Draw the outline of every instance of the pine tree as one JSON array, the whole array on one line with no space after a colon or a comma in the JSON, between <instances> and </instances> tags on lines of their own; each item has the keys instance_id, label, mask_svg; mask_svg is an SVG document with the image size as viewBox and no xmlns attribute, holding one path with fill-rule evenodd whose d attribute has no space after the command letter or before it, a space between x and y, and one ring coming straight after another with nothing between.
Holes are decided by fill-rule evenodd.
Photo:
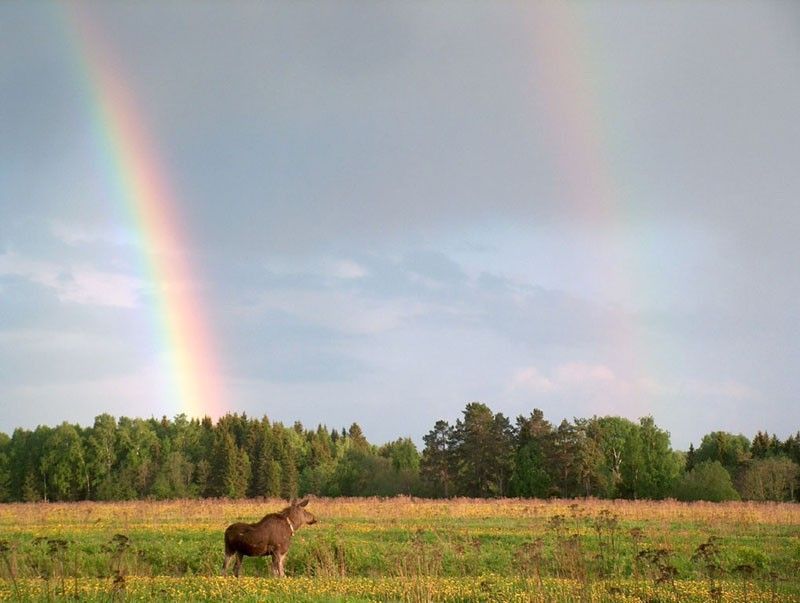
<instances>
[{"instance_id":1,"label":"pine tree","mask_svg":"<svg viewBox=\"0 0 800 603\"><path fill-rule=\"evenodd\" d=\"M451 493L452 469L454 463L450 447L453 435L451 426L445 421L439 419L434 427L423 439L425 446L423 450L420 468L422 477L433 489L434 495L439 496L449 497Z\"/></svg>"},{"instance_id":2,"label":"pine tree","mask_svg":"<svg viewBox=\"0 0 800 603\"><path fill-rule=\"evenodd\" d=\"M687 472L691 471L695 467L696 463L696 452L694 447L691 442L686 455L685 470Z\"/></svg>"},{"instance_id":3,"label":"pine tree","mask_svg":"<svg viewBox=\"0 0 800 603\"><path fill-rule=\"evenodd\" d=\"M363 450L369 449L370 446L361 428L357 423L353 423L348 431L348 438L352 447Z\"/></svg>"},{"instance_id":4,"label":"pine tree","mask_svg":"<svg viewBox=\"0 0 800 603\"><path fill-rule=\"evenodd\" d=\"M511 473L513 460L513 436L509 421L501 414L495 415L485 404L474 402L467 405L463 413L463 420L458 420L454 429L451 448L456 465L456 482L459 492L468 496L502 496L505 492L507 483Z\"/></svg>"},{"instance_id":5,"label":"pine tree","mask_svg":"<svg viewBox=\"0 0 800 603\"><path fill-rule=\"evenodd\" d=\"M218 438L214 448L212 471L212 486L211 491L214 496L221 496L231 498L241 498L245 496L250 475L250 463L246 452L237 448L233 435L229 431L218 433Z\"/></svg>"}]
</instances>

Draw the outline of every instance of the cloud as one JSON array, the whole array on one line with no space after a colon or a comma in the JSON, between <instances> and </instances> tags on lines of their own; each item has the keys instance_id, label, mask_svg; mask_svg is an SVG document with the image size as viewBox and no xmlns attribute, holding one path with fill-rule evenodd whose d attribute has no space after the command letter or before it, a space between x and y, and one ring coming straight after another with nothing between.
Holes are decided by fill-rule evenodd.
<instances>
[{"instance_id":1,"label":"cloud","mask_svg":"<svg viewBox=\"0 0 800 603\"><path fill-rule=\"evenodd\" d=\"M748 401L763 401L765 395L757 389L746 384L731 380L712 382L694 379L679 383L670 388L665 388L667 393L673 397L696 398L711 398Z\"/></svg>"},{"instance_id":2,"label":"cloud","mask_svg":"<svg viewBox=\"0 0 800 603\"><path fill-rule=\"evenodd\" d=\"M466 276L460 266L444 253L436 251L415 251L405 255L400 265L413 279L418 280L430 287L436 287L455 286L465 282Z\"/></svg>"},{"instance_id":3,"label":"cloud","mask_svg":"<svg viewBox=\"0 0 800 603\"><path fill-rule=\"evenodd\" d=\"M51 220L49 226L49 230L56 239L73 248L90 247L101 245L107 249L117 247L129 247L136 244L136 238L131 230L127 230L94 220L82 216L79 220L66 221L60 220Z\"/></svg>"},{"instance_id":4,"label":"cloud","mask_svg":"<svg viewBox=\"0 0 800 603\"><path fill-rule=\"evenodd\" d=\"M589 364L577 362L570 362L559 365L544 373L534 366L520 368L512 377L509 389L512 394L528 396L533 398L542 397L573 398L577 404L595 412L612 412L617 410L641 412L642 397L649 397L660 392L659 386L650 380L624 378L617 374L608 366L601 364ZM640 405L631 409L633 403Z\"/></svg>"},{"instance_id":5,"label":"cloud","mask_svg":"<svg viewBox=\"0 0 800 603\"><path fill-rule=\"evenodd\" d=\"M218 4L99 3L87 11L115 55L137 116L148 131L192 248L182 250L227 356L231 379L247 380L248 409L258 409L267 395L330 400L312 420L351 421L366 408L377 429L395 430L405 416L421 432L434 411L449 417L469 398L507 398L521 410L532 400L549 400L554 412L629 412L655 409L686 434L729 420L745 426L768 416L770 430L797 422L800 274L798 270L800 87L795 4L734 2L722 6L705 3L572 5L550 12L533 3L337 3L323 10L292 2L230 6ZM6 127L0 141L0 251L0 330L52 334L60 353L75 360L69 365L23 336L5 342L3 368L18 350L28 350L14 365L42 384L106 369L99 357L134 372L143 359L97 345L96 336L116 337L130 349L154 353L146 301L153 293L137 277L135 233L99 147L69 36L54 35L51 6L0 2L0 83ZM612 191L605 205L579 185L603 180ZM565 62L555 86L541 72L556 57ZM584 33L577 48L567 30L575 25ZM533 39L536 25L554 36ZM658 379L641 375L642 361ZM568 102L553 102L556 87Z\"/></svg>"},{"instance_id":6,"label":"cloud","mask_svg":"<svg viewBox=\"0 0 800 603\"><path fill-rule=\"evenodd\" d=\"M164 397L166 389L161 368L153 365L141 365L122 373L101 376L73 375L71 379L55 380L35 380L19 384L0 383L0 397L6 402L0 406L0 424L9 428L22 427L32 428L40 424L53 426L63 421L77 422L83 425L90 425L94 417L105 412L118 416L146 417L176 414L184 409L174 407L176 401ZM25 409L25 413L20 413L21 408Z\"/></svg>"},{"instance_id":7,"label":"cloud","mask_svg":"<svg viewBox=\"0 0 800 603\"><path fill-rule=\"evenodd\" d=\"M140 351L127 348L133 342L122 339L120 332L102 331L95 329L62 328L60 330L34 327L0 332L0 361L8 372L1 383L31 386L40 383L63 384L75 381L90 380L95 377L118 376L139 365L141 361Z\"/></svg>"},{"instance_id":8,"label":"cloud","mask_svg":"<svg viewBox=\"0 0 800 603\"><path fill-rule=\"evenodd\" d=\"M331 260L325 262L326 270L327 274L334 278L349 280L355 280L363 278L367 276L368 272L366 268L355 261L349 260Z\"/></svg>"},{"instance_id":9,"label":"cloud","mask_svg":"<svg viewBox=\"0 0 800 603\"><path fill-rule=\"evenodd\" d=\"M143 280L128 275L99 270L89 265L74 266L28 259L11 252L0 255L0 276L18 276L53 290L60 301L68 303L126 308L136 308L140 302L140 296L144 288Z\"/></svg>"},{"instance_id":10,"label":"cloud","mask_svg":"<svg viewBox=\"0 0 800 603\"><path fill-rule=\"evenodd\" d=\"M514 376L510 388L513 391L523 390L533 394L548 394L557 390L558 386L554 381L544 375L535 367L528 367L519 370Z\"/></svg>"},{"instance_id":11,"label":"cloud","mask_svg":"<svg viewBox=\"0 0 800 603\"><path fill-rule=\"evenodd\" d=\"M556 400L569 400L586 414L621 414L633 418L645 415L676 401L701 400L712 400L717 403L756 402L763 399L763 395L751 386L731 380L724 381L696 380L667 382L646 376L623 377L607 365L571 362L558 365L545 373L535 366L520 367L513 375L507 388L508 394L513 398L523 398L532 403Z\"/></svg>"},{"instance_id":12,"label":"cloud","mask_svg":"<svg viewBox=\"0 0 800 603\"><path fill-rule=\"evenodd\" d=\"M399 327L407 320L425 313L427 308L423 303L409 304L402 301L371 300L351 292L332 289L314 290L293 290L265 291L253 301L240 309L243 314L266 316L280 314L291 316L301 324L325 327L335 332L353 335L373 335Z\"/></svg>"}]
</instances>

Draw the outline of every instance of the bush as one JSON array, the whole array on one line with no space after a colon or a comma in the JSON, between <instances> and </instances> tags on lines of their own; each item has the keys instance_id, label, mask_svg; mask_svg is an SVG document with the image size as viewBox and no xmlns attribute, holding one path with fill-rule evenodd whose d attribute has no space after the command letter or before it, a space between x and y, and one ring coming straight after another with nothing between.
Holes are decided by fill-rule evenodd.
<instances>
[{"instance_id":1,"label":"bush","mask_svg":"<svg viewBox=\"0 0 800 603\"><path fill-rule=\"evenodd\" d=\"M745 468L737 481L738 489L743 499L761 501L793 501L800 473L800 467L787 457L779 456L769 458L750 461Z\"/></svg>"},{"instance_id":2,"label":"bush","mask_svg":"<svg viewBox=\"0 0 800 603\"><path fill-rule=\"evenodd\" d=\"M675 490L675 498L684 501L696 501L700 500L716 502L741 499L733 486L730 474L719 461L706 461L699 464L693 469L687 473L679 480Z\"/></svg>"}]
</instances>

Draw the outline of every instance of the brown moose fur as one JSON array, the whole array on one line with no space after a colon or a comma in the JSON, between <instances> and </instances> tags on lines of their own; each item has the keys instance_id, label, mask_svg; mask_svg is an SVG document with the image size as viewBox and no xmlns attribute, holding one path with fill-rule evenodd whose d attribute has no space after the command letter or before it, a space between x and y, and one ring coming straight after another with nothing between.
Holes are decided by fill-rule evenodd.
<instances>
[{"instance_id":1,"label":"brown moose fur","mask_svg":"<svg viewBox=\"0 0 800 603\"><path fill-rule=\"evenodd\" d=\"M234 567L234 576L239 577L243 556L272 556L272 568L275 575L284 576L284 563L290 544L293 533L303 526L317 523L316 518L304 508L310 502L307 498L299 502L293 501L290 506L277 513L270 513L256 523L234 523L225 530L225 558L223 564L223 574L226 574L231 560L235 558Z\"/></svg>"}]
</instances>

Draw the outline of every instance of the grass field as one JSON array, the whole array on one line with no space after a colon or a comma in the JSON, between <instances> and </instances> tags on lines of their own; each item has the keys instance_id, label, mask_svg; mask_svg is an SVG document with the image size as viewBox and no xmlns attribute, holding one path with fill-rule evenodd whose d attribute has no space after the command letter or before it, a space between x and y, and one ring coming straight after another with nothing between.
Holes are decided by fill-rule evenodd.
<instances>
[{"instance_id":1,"label":"grass field","mask_svg":"<svg viewBox=\"0 0 800 603\"><path fill-rule=\"evenodd\" d=\"M354 600L459 601L800 601L800 505L733 503L728 504L582 500L441 500L395 499L316 499L308 506L320 522L297 532L287 560L287 580L272 579L265 559L245 559L242 579L220 577L223 529L232 521L253 521L284 505L281 501L195 501L0 505L0 598L27 600L78 598L82 600L221 600L350 601Z\"/></svg>"}]
</instances>

